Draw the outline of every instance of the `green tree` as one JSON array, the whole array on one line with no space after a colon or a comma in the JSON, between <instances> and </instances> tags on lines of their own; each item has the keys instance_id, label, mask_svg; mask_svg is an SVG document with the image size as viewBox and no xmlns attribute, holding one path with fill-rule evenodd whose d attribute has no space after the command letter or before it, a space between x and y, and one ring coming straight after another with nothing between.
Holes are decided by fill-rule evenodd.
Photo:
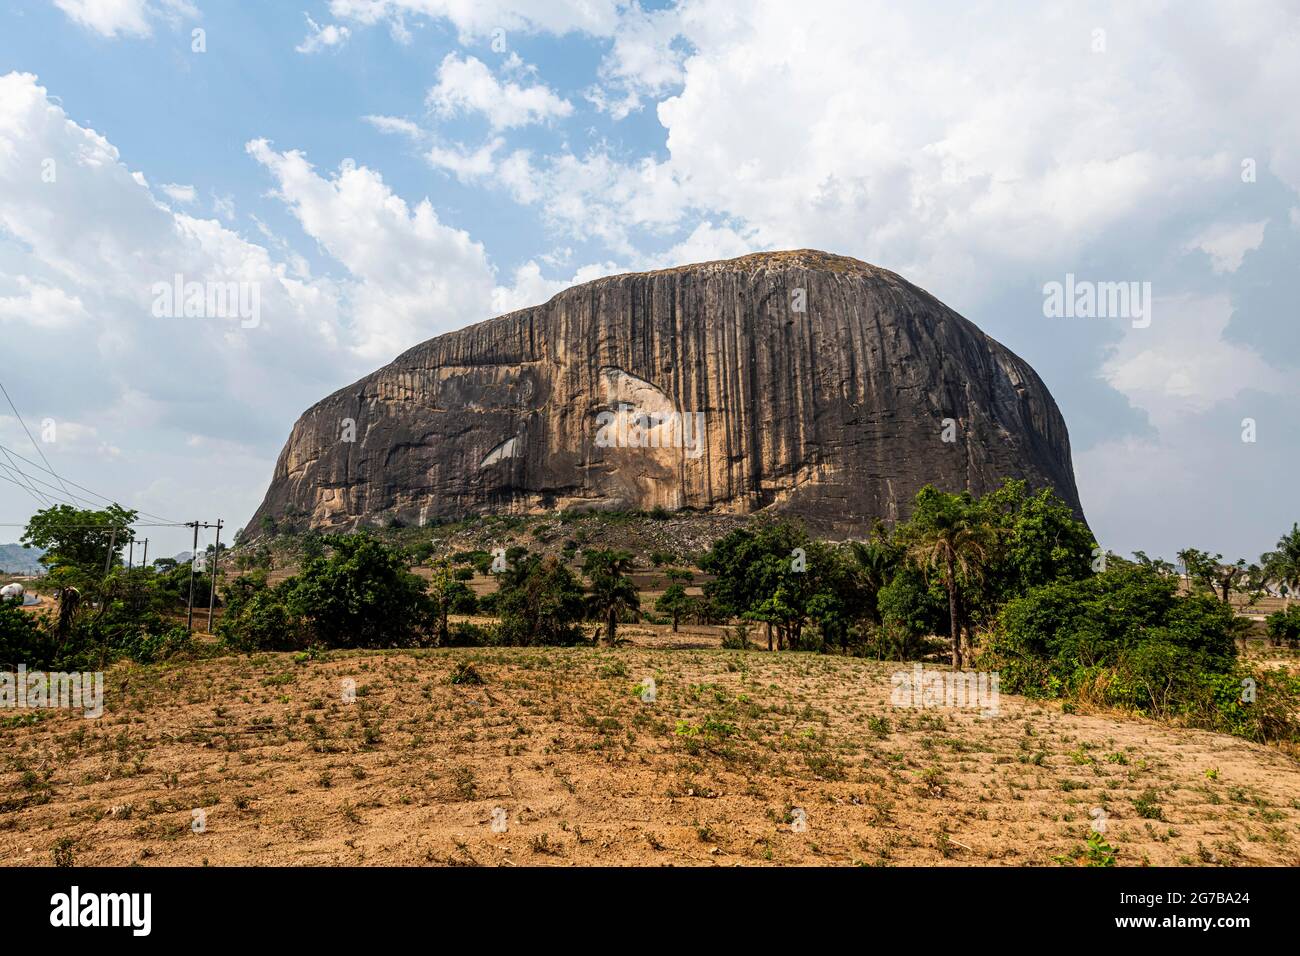
<instances>
[{"instance_id":1,"label":"green tree","mask_svg":"<svg viewBox=\"0 0 1300 956\"><path fill-rule=\"evenodd\" d=\"M328 537L327 541L331 554L306 561L288 594L289 609L307 622L314 635L328 647L392 647L416 645L434 622L434 605L426 592L426 583L407 569L403 555L366 533Z\"/></svg>"},{"instance_id":2,"label":"green tree","mask_svg":"<svg viewBox=\"0 0 1300 956\"><path fill-rule=\"evenodd\" d=\"M673 632L678 632L680 618L691 610L694 603L692 598L687 594L686 584L693 580L694 575L687 570L676 568L669 568L664 572L670 583L655 603L655 610L661 614L667 614L671 616Z\"/></svg>"},{"instance_id":3,"label":"green tree","mask_svg":"<svg viewBox=\"0 0 1300 956\"><path fill-rule=\"evenodd\" d=\"M626 551L603 549L593 549L586 552L582 571L588 577L589 591L587 602L590 613L598 619L604 620L606 625L605 638L610 645L615 645L617 622L621 615L636 618L640 611L640 597L634 585L628 576L633 567L632 556Z\"/></svg>"},{"instance_id":4,"label":"green tree","mask_svg":"<svg viewBox=\"0 0 1300 956\"><path fill-rule=\"evenodd\" d=\"M779 645L784 646L784 623L788 618L799 582L787 580L797 562L806 560L809 539L806 530L794 523L761 517L746 527L734 530L715 542L699 561L700 569L714 576L704 587L705 596L717 607L727 614L765 622L769 649L773 646L773 630L775 626Z\"/></svg>"},{"instance_id":5,"label":"green tree","mask_svg":"<svg viewBox=\"0 0 1300 956\"><path fill-rule=\"evenodd\" d=\"M38 511L29 521L20 540L25 546L42 548L46 552L39 560L53 573L64 572L64 579L79 578L83 580L103 578L106 568L122 564L118 551L135 537L129 526L137 519L137 512L114 504L102 510L80 509L67 505L58 505Z\"/></svg>"},{"instance_id":6,"label":"green tree","mask_svg":"<svg viewBox=\"0 0 1300 956\"><path fill-rule=\"evenodd\" d=\"M435 565L429 586L429 594L434 606L437 640L440 645L446 645L449 636L448 615L452 613L472 613L477 603L473 593L463 581L457 578L455 569L449 561L444 560Z\"/></svg>"},{"instance_id":7,"label":"green tree","mask_svg":"<svg viewBox=\"0 0 1300 956\"><path fill-rule=\"evenodd\" d=\"M656 612L670 616L674 633L678 633L680 618L689 612L693 603L691 597L687 594L685 586L679 583L671 583L654 603Z\"/></svg>"},{"instance_id":8,"label":"green tree","mask_svg":"<svg viewBox=\"0 0 1300 956\"><path fill-rule=\"evenodd\" d=\"M891 545L884 528L878 525L871 538L865 542L851 542L850 549L856 563L858 584L862 591L863 612L870 623L878 625L882 623L879 602L880 591L887 586L894 577L902 556L899 549Z\"/></svg>"},{"instance_id":9,"label":"green tree","mask_svg":"<svg viewBox=\"0 0 1300 956\"><path fill-rule=\"evenodd\" d=\"M949 609L949 633L952 644L952 666L960 671L965 656L961 638L962 630L959 590L963 582L974 582L980 579L993 552L996 535L986 510L975 507L969 493L947 494L927 485L916 495L914 511L903 538L908 560L925 575L937 578L947 594Z\"/></svg>"},{"instance_id":10,"label":"green tree","mask_svg":"<svg viewBox=\"0 0 1300 956\"><path fill-rule=\"evenodd\" d=\"M582 629L576 625L584 615L584 595L580 584L571 571L552 555L542 557L531 556L520 562L495 596L494 606L501 618L499 632L503 643L518 645L572 645L583 639Z\"/></svg>"},{"instance_id":11,"label":"green tree","mask_svg":"<svg viewBox=\"0 0 1300 956\"><path fill-rule=\"evenodd\" d=\"M1059 580L1079 580L1092 575L1094 555L1098 553L1096 540L1087 525L1078 519L1072 508L1047 487L1030 495L1026 481L1006 479L999 488L981 497L975 507L988 525L996 530L990 564L986 567L985 587L979 598L997 607L1036 586Z\"/></svg>"},{"instance_id":12,"label":"green tree","mask_svg":"<svg viewBox=\"0 0 1300 956\"><path fill-rule=\"evenodd\" d=\"M1290 607L1283 610L1275 611L1266 618L1266 630L1273 646L1280 646L1284 640L1293 648L1300 640L1300 607Z\"/></svg>"},{"instance_id":13,"label":"green tree","mask_svg":"<svg viewBox=\"0 0 1300 956\"><path fill-rule=\"evenodd\" d=\"M1280 537L1275 550L1262 556L1261 563L1269 578L1284 588L1284 608L1289 609L1292 594L1300 587L1300 524L1293 523L1292 529Z\"/></svg>"}]
</instances>

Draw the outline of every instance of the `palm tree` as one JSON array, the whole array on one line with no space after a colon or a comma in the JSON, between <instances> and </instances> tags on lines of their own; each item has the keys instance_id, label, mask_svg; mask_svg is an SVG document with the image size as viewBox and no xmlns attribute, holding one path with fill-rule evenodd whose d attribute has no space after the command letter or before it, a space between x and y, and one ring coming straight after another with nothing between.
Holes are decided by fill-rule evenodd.
<instances>
[{"instance_id":1,"label":"palm tree","mask_svg":"<svg viewBox=\"0 0 1300 956\"><path fill-rule=\"evenodd\" d=\"M621 614L627 613L635 617L640 611L640 599L637 590L627 575L633 568L632 557L628 552L611 550L591 550L586 553L583 569L591 584L587 600L589 613L606 621L606 640L611 645L615 644L617 620Z\"/></svg>"},{"instance_id":2,"label":"palm tree","mask_svg":"<svg viewBox=\"0 0 1300 956\"><path fill-rule=\"evenodd\" d=\"M890 547L882 535L877 535L867 542L855 541L851 542L851 550L856 562L858 578L866 594L864 605L865 614L872 623L881 624L877 601L878 592L891 580L898 563L898 556L896 550Z\"/></svg>"},{"instance_id":3,"label":"palm tree","mask_svg":"<svg viewBox=\"0 0 1300 956\"><path fill-rule=\"evenodd\" d=\"M1262 556L1261 563L1271 578L1285 587L1284 608L1289 610L1291 594L1300 586L1300 524L1293 523L1293 528L1279 539L1276 550Z\"/></svg>"},{"instance_id":4,"label":"palm tree","mask_svg":"<svg viewBox=\"0 0 1300 956\"><path fill-rule=\"evenodd\" d=\"M974 507L968 495L946 495L928 486L919 493L907 544L907 557L928 579L935 572L948 595L953 669L960 670L963 665L958 591L961 583L980 579L993 549L995 530L980 510Z\"/></svg>"}]
</instances>

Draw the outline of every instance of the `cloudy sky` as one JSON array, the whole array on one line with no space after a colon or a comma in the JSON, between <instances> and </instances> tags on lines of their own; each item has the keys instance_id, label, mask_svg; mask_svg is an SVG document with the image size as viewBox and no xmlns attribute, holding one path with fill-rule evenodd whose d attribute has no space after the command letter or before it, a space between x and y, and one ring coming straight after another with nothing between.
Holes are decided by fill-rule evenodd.
<instances>
[{"instance_id":1,"label":"cloudy sky","mask_svg":"<svg viewBox=\"0 0 1300 956\"><path fill-rule=\"evenodd\" d=\"M297 4L198 0L12 0L0 14L0 327L7 345L1 380L53 469L80 485L166 519L245 522L261 499L280 448L300 411L425 338L531 303L594 276L775 249L815 246L891 268L933 293L1030 362L1048 384L1069 424L1083 507L1105 547L1166 554L1188 545L1254 558L1298 517L1300 315L1300 3L893 3L768 0L327 0ZM1151 282L1152 319L1045 317L1043 287L1070 274L1090 282ZM259 320L157 317L153 287L176 276L259 288ZM15 541L36 500L9 480L0 485L0 541ZM0 396L0 445L36 462L40 455ZM152 530L157 555L188 547L184 532Z\"/></svg>"}]
</instances>

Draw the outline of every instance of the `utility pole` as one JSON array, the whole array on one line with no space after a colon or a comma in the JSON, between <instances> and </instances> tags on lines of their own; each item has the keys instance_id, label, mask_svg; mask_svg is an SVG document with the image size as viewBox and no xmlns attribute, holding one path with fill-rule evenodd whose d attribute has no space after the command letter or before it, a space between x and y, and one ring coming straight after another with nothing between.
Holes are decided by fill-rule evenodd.
<instances>
[{"instance_id":1,"label":"utility pole","mask_svg":"<svg viewBox=\"0 0 1300 956\"><path fill-rule=\"evenodd\" d=\"M199 521L186 523L194 529L192 550L190 563L189 592L187 603L187 631L192 632L194 584L194 568L197 557L197 550Z\"/></svg>"},{"instance_id":2,"label":"utility pole","mask_svg":"<svg viewBox=\"0 0 1300 956\"><path fill-rule=\"evenodd\" d=\"M112 558L115 552L115 544L117 528L113 527L111 531L108 553L106 560L105 571L105 576L107 576L111 568Z\"/></svg>"},{"instance_id":3,"label":"utility pole","mask_svg":"<svg viewBox=\"0 0 1300 956\"><path fill-rule=\"evenodd\" d=\"M133 560L134 540L132 539L129 543L128 571L133 570Z\"/></svg>"},{"instance_id":4,"label":"utility pole","mask_svg":"<svg viewBox=\"0 0 1300 956\"><path fill-rule=\"evenodd\" d=\"M185 523L185 526L194 528L192 554L190 564L189 596L187 603L187 630L192 631L194 600L194 583L195 567L198 557L197 549L199 528L217 528L219 541L219 531L223 523L220 519L215 525L211 523L195 521ZM209 631L211 623L211 596L210 599L209 622ZM215 569L215 548L214 550L214 571ZM215 578L212 586L215 588Z\"/></svg>"},{"instance_id":5,"label":"utility pole","mask_svg":"<svg viewBox=\"0 0 1300 956\"><path fill-rule=\"evenodd\" d=\"M223 523L219 518L217 523L212 565L210 572L211 576L210 597L208 620L208 633L212 634L213 612L215 601L215 594L217 583L217 576L220 548L220 533Z\"/></svg>"},{"instance_id":6,"label":"utility pole","mask_svg":"<svg viewBox=\"0 0 1300 956\"><path fill-rule=\"evenodd\" d=\"M144 538L143 541L143 546L142 567L147 568L148 564L147 560L148 538Z\"/></svg>"}]
</instances>

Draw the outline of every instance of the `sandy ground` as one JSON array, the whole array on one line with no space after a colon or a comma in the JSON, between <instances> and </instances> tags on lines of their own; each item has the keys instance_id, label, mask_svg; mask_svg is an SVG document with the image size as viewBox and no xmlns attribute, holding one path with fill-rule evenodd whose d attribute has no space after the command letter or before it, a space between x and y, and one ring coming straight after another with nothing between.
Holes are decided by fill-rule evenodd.
<instances>
[{"instance_id":1,"label":"sandy ground","mask_svg":"<svg viewBox=\"0 0 1300 956\"><path fill-rule=\"evenodd\" d=\"M889 675L906 666L814 655L688 649L709 637L657 630L654 647L363 652L310 661L273 653L145 668L125 664L110 671L105 716L93 721L63 712L0 717L0 859L7 865L49 865L57 847L78 865L176 864L641 865L1062 865L1088 858L1082 849L1095 820L1102 820L1118 865L1300 865L1300 764L1280 751L1229 737L1131 719L1063 714L1060 707L1002 695L996 717L965 710L892 707ZM457 667L470 663L482 685L449 682ZM644 702L638 684L655 679L655 701Z\"/></svg>"}]
</instances>

